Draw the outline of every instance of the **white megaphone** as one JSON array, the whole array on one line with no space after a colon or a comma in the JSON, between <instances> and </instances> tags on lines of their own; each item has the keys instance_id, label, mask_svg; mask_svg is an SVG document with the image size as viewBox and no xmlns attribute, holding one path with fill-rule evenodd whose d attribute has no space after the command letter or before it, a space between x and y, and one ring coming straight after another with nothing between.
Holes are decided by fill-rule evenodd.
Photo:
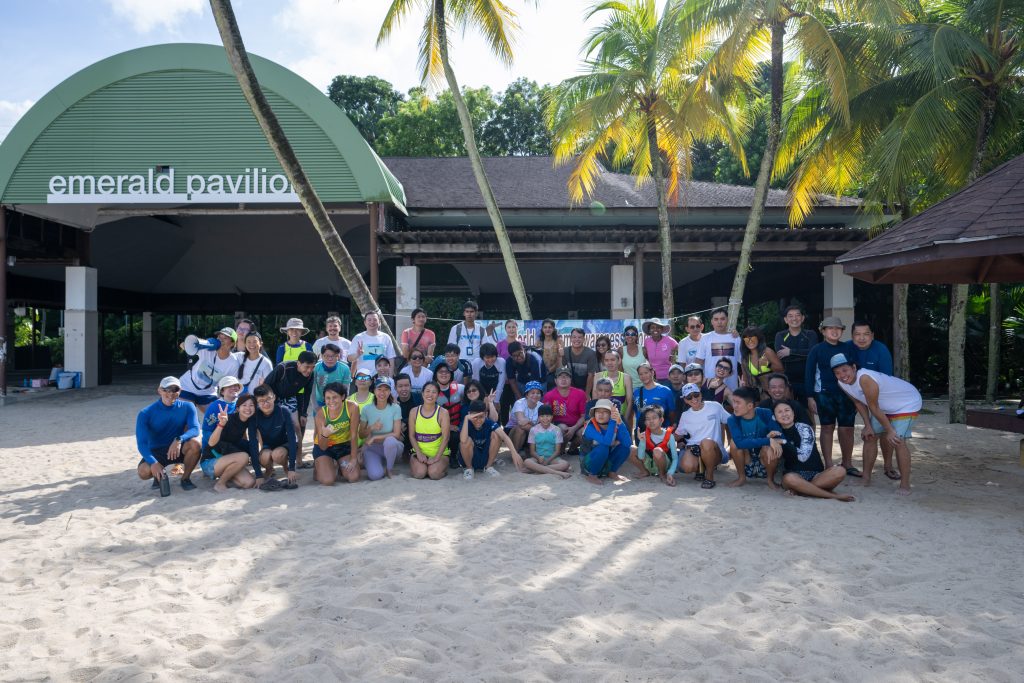
<instances>
[{"instance_id":1,"label":"white megaphone","mask_svg":"<svg viewBox=\"0 0 1024 683\"><path fill-rule=\"evenodd\" d=\"M182 347L186 354L190 357L197 356L200 351L205 350L217 350L220 346L220 341L215 337L213 338L201 339L195 335L188 335L183 342Z\"/></svg>"}]
</instances>

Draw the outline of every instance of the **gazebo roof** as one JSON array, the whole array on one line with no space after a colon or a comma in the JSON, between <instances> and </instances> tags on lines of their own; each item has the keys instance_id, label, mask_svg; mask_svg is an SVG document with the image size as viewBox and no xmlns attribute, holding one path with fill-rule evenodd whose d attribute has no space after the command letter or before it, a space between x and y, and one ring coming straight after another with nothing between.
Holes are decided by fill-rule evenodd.
<instances>
[{"instance_id":1,"label":"gazebo roof","mask_svg":"<svg viewBox=\"0 0 1024 683\"><path fill-rule=\"evenodd\" d=\"M953 195L838 258L846 273L871 282L926 284L998 282L1024 281L1024 154L1000 166Z\"/></svg>"}]
</instances>

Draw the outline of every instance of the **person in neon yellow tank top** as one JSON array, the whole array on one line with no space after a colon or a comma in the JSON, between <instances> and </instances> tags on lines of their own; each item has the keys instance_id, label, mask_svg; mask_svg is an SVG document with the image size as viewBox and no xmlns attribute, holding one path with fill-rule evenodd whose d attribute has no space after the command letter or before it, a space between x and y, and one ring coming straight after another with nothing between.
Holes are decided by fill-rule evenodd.
<instances>
[{"instance_id":1,"label":"person in neon yellow tank top","mask_svg":"<svg viewBox=\"0 0 1024 683\"><path fill-rule=\"evenodd\" d=\"M435 480L445 477L449 466L449 458L443 456L447 451L450 434L450 421L448 412L440 407L437 402L440 388L436 382L430 381L425 384L422 390L423 405L413 409L409 418L410 439L413 450L410 466L411 474L414 478L421 479L428 477Z\"/></svg>"},{"instance_id":2,"label":"person in neon yellow tank top","mask_svg":"<svg viewBox=\"0 0 1024 683\"><path fill-rule=\"evenodd\" d=\"M317 412L315 417L314 472L315 479L322 485L330 486L336 482L339 474L348 482L358 481L360 477L359 452L357 438L357 430L352 427L359 424L359 408L354 402L347 400L347 389L342 383L332 382L324 388L325 407Z\"/></svg>"},{"instance_id":3,"label":"person in neon yellow tank top","mask_svg":"<svg viewBox=\"0 0 1024 683\"><path fill-rule=\"evenodd\" d=\"M632 418L631 414L632 408L633 383L630 376L621 370L621 358L615 351L609 350L603 355L602 360L605 370L598 373L595 378L595 389L597 379L606 378L612 382L612 393L611 398L618 399L621 403L624 419L627 425L632 425ZM591 399L597 398L592 391Z\"/></svg>"},{"instance_id":4,"label":"person in neon yellow tank top","mask_svg":"<svg viewBox=\"0 0 1024 683\"><path fill-rule=\"evenodd\" d=\"M287 336L287 341L278 347L276 357L276 364L291 360L297 360L300 353L304 351L313 351L312 345L308 342L302 340L302 337L309 332L308 328L304 327L302 319L297 318L291 318L284 327L279 330Z\"/></svg>"}]
</instances>

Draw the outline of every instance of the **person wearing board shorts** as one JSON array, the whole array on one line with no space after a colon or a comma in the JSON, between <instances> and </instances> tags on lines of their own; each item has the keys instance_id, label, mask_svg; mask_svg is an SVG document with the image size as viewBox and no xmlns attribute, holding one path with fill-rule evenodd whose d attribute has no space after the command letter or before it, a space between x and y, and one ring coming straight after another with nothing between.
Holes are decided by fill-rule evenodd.
<instances>
[{"instance_id":1,"label":"person wearing board shorts","mask_svg":"<svg viewBox=\"0 0 1024 683\"><path fill-rule=\"evenodd\" d=\"M840 353L833 356L830 363L840 387L852 400L865 425L861 435L864 442L863 457L863 486L869 485L880 438L885 438L894 448L900 475L900 485L895 492L900 495L910 495L910 453L908 444L913 424L922 406L922 397L914 386L904 380L871 370L858 369L855 362L846 354Z\"/></svg>"},{"instance_id":2,"label":"person wearing board shorts","mask_svg":"<svg viewBox=\"0 0 1024 683\"><path fill-rule=\"evenodd\" d=\"M199 437L200 429L198 415L194 405L190 402L180 400L181 384L177 378L170 376L162 379L158 389L159 399L139 412L136 422L136 440L141 459L137 467L138 477L143 480L153 479L153 488L159 488L161 479L166 475L163 468L172 463L183 462L184 468L181 484L184 490L194 489L195 485L190 481L189 476L199 461L202 448Z\"/></svg>"}]
</instances>

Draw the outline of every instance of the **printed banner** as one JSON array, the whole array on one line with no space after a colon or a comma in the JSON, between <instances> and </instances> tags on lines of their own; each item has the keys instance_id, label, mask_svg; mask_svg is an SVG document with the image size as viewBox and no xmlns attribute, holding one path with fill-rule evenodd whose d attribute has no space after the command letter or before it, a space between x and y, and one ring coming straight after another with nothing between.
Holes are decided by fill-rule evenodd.
<instances>
[{"instance_id":1,"label":"printed banner","mask_svg":"<svg viewBox=\"0 0 1024 683\"><path fill-rule=\"evenodd\" d=\"M556 331L562 340L564 346L570 346L570 332L577 328L584 330L585 336L584 345L594 349L597 337L606 336L610 339L613 350L623 345L622 334L626 327L632 325L640 331L639 344L643 344L645 337L642 327L643 320L635 319L614 320L596 319L578 320L554 320ZM518 329L517 339L526 346L538 347L543 320L515 320ZM506 339L505 320L478 320L477 325L481 324L486 328L491 322L495 324L493 335L497 341Z\"/></svg>"}]
</instances>

